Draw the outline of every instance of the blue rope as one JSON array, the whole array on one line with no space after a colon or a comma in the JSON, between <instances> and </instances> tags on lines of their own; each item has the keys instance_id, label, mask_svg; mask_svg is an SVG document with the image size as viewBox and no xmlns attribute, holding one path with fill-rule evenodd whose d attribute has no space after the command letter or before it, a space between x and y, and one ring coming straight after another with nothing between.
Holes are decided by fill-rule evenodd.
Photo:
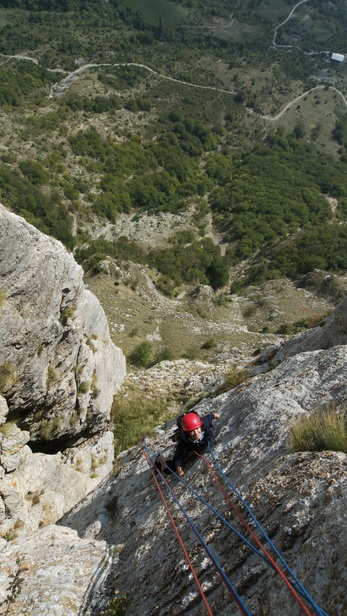
<instances>
[{"instance_id":1,"label":"blue rope","mask_svg":"<svg viewBox=\"0 0 347 616\"><path fill-rule=\"evenodd\" d=\"M169 467L167 467L170 472L191 492L204 504L229 528L256 554L274 571L277 571L273 565L263 553L254 546L235 528L211 505L189 485L185 480L180 477ZM306 591L303 593L299 587L292 581L288 580L294 589L306 599Z\"/></svg>"},{"instance_id":2,"label":"blue rope","mask_svg":"<svg viewBox=\"0 0 347 616\"><path fill-rule=\"evenodd\" d=\"M237 536L274 571L276 570L273 565L264 554L253 545L234 527L212 506L187 483L180 477L169 467L167 467L170 472L194 495L205 505ZM296 584L290 580L288 580L294 589L306 599L306 590L304 594Z\"/></svg>"},{"instance_id":3,"label":"blue rope","mask_svg":"<svg viewBox=\"0 0 347 616\"><path fill-rule=\"evenodd\" d=\"M261 558L262 558L267 565L273 567L269 561L264 554L253 545L234 527L226 520L222 514L221 514L209 503L197 492L183 479L176 474L170 467L167 467L170 472L199 500L219 518L230 530L254 552Z\"/></svg>"},{"instance_id":4,"label":"blue rope","mask_svg":"<svg viewBox=\"0 0 347 616\"><path fill-rule=\"evenodd\" d=\"M254 522L279 559L290 575L291 575L302 595L311 605L315 609L319 616L329 616L326 612L316 604L297 577L286 562L269 537L255 516L242 497L240 493L224 473L217 460L212 450L209 441L208 444L208 448L213 459L219 471L228 484L238 497Z\"/></svg>"},{"instance_id":5,"label":"blue rope","mask_svg":"<svg viewBox=\"0 0 347 616\"><path fill-rule=\"evenodd\" d=\"M206 551L214 565L226 584L229 588L246 615L247 616L252 616L248 609L225 573L219 564L217 560L207 545L203 538L183 507L173 491L170 485L166 480L162 473L160 473L161 478L178 506ZM154 462L152 458L148 448L143 441L143 446L145 450L149 456L154 466ZM174 476L178 477L174 471L171 471Z\"/></svg>"}]
</instances>

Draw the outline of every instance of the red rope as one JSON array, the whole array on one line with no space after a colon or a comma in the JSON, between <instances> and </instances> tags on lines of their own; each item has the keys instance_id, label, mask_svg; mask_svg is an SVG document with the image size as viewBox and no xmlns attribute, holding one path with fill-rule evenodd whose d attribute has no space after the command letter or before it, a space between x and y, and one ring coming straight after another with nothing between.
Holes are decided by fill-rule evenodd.
<instances>
[{"instance_id":1,"label":"red rope","mask_svg":"<svg viewBox=\"0 0 347 616\"><path fill-rule=\"evenodd\" d=\"M205 606L207 612L209 616L213 616L212 612L200 583L198 579L195 571L181 536L171 513L168 505L162 490L156 477L153 468L150 463L150 458L143 448L142 450L143 454L148 462L154 480L170 520L174 531L176 535L184 554L192 574L196 583L197 587Z\"/></svg>"},{"instance_id":2,"label":"red rope","mask_svg":"<svg viewBox=\"0 0 347 616\"><path fill-rule=\"evenodd\" d=\"M308 616L313 616L306 606L287 578L267 550L262 544L257 537L241 514L236 506L231 500L223 487L220 483L215 473L207 459L202 455L195 451L195 454L199 457L203 459L215 481L218 487L222 493L225 499L241 522L251 535L259 547L266 556L269 561L283 580L304 612Z\"/></svg>"}]
</instances>

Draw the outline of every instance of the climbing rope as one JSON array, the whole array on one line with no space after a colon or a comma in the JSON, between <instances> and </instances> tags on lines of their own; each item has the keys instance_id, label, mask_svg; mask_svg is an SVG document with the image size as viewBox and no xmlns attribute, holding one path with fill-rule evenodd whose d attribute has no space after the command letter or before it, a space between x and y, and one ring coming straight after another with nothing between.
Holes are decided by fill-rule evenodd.
<instances>
[{"instance_id":1,"label":"climbing rope","mask_svg":"<svg viewBox=\"0 0 347 616\"><path fill-rule=\"evenodd\" d=\"M273 550L286 570L294 580L290 580L283 572L252 530L237 507L231 500L221 484L206 457L194 451L197 456L203 459L219 489L239 520L247 530L261 551L260 551L240 533L213 507L200 495L183 479L176 474L172 469L168 467L170 472L174 476L192 493L206 506L254 552L269 566L278 573L306 615L307 616L313 616L300 597L299 594L314 608L319 616L328 616L328 614L317 605L290 568L280 553L269 538L264 530L238 491L225 474L219 464L211 448L210 443L207 444L211 455L221 475L231 488L247 511L265 539ZM243 614L249 614L247 609L242 600L203 540L199 532L180 503L169 484L161 473L159 473L166 486L210 557L216 569L226 584L234 599L240 608ZM147 450L148 463L154 464L152 459L148 454L148 448L144 443L143 447Z\"/></svg>"},{"instance_id":2,"label":"climbing rope","mask_svg":"<svg viewBox=\"0 0 347 616\"><path fill-rule=\"evenodd\" d=\"M232 507L237 516L250 533L253 538L262 551L257 550L250 542L229 523L220 513L183 479L176 474L173 470L169 468L172 475L178 478L181 483L210 510L251 549L279 574L300 606L307 616L313 616L306 606L300 598L296 590L288 579L283 573L271 556L253 532L241 514L230 500L221 485L223 495L227 498L229 503ZM199 456L203 458L208 465L208 462L204 456ZM209 465L211 471L213 472L213 468ZM197 452L193 452L198 456Z\"/></svg>"},{"instance_id":3,"label":"climbing rope","mask_svg":"<svg viewBox=\"0 0 347 616\"><path fill-rule=\"evenodd\" d=\"M199 541L207 553L217 572L228 589L228 591L239 608L243 616L252 616L248 609L220 565L191 519L180 502L172 488L165 478L162 473L158 472L166 487L186 519L199 540ZM143 441L143 448L149 458L148 463L154 467L154 462L150 455L148 448ZM171 471L173 475L180 479L177 474Z\"/></svg>"},{"instance_id":4,"label":"climbing rope","mask_svg":"<svg viewBox=\"0 0 347 616\"><path fill-rule=\"evenodd\" d=\"M301 600L297 593L299 591L287 577L283 573L266 549L252 530L234 503L230 499L228 495L219 481L211 466L205 456L202 455L195 452L197 456L203 459L209 470L213 478L224 497L240 521L250 534L258 546L263 552L267 559L263 558L280 576L288 587L294 597L306 614L312 616L305 605Z\"/></svg>"},{"instance_id":5,"label":"climbing rope","mask_svg":"<svg viewBox=\"0 0 347 616\"><path fill-rule=\"evenodd\" d=\"M201 597L205 606L208 615L213 616L212 612L200 583L190 558L176 524L170 511L169 507L162 490L156 477L155 472L152 467L150 463L150 459L146 451L143 449L143 454L149 465L155 483L160 495L176 536L182 549L187 562L196 584Z\"/></svg>"},{"instance_id":6,"label":"climbing rope","mask_svg":"<svg viewBox=\"0 0 347 616\"><path fill-rule=\"evenodd\" d=\"M302 595L306 600L316 611L319 616L329 616L326 612L316 604L297 577L291 569L281 554L271 540L245 501L240 493L225 474L218 462L212 450L209 441L208 444L208 448L212 458L222 476L237 496L242 504L265 539L271 547L289 574L291 575ZM267 556L273 563L287 585L289 584L293 590L292 584L279 568L277 564L276 564L267 553ZM307 610L306 606L304 606L306 613L311 614ZM231 501L227 501L231 504ZM262 547L263 550L267 551ZM299 597L299 602L301 601Z\"/></svg>"}]
</instances>

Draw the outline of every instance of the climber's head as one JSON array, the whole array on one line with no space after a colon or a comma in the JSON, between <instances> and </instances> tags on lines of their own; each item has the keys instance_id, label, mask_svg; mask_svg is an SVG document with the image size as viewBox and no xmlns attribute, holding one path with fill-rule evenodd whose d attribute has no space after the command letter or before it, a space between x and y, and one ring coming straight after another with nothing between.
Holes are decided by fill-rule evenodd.
<instances>
[{"instance_id":1,"label":"climber's head","mask_svg":"<svg viewBox=\"0 0 347 616\"><path fill-rule=\"evenodd\" d=\"M196 441L200 441L203 435L202 429L203 423L200 418L197 414L192 412L185 415L182 420L182 427L184 431L191 440Z\"/></svg>"}]
</instances>

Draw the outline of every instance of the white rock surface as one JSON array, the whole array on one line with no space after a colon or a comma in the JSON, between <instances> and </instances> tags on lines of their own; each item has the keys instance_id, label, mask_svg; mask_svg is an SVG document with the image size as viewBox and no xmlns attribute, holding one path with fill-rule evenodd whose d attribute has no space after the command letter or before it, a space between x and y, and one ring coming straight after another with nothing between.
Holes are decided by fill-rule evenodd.
<instances>
[{"instance_id":1,"label":"white rock surface","mask_svg":"<svg viewBox=\"0 0 347 616\"><path fill-rule=\"evenodd\" d=\"M9 407L9 418L15 413L19 420L18 424L30 431L32 440L50 440L64 436L78 434L91 425L97 430L97 424L103 427L107 421L114 393L121 386L125 373L125 359L122 353L111 341L105 316L99 302L83 285L83 272L61 243L41 233L21 218L7 211L0 204L0 287L7 296L1 307L0 334L0 365L6 368L9 374L1 393L6 397Z\"/></svg>"},{"instance_id":2,"label":"white rock surface","mask_svg":"<svg viewBox=\"0 0 347 616\"><path fill-rule=\"evenodd\" d=\"M78 613L85 600L85 596L90 589L90 579L101 581L108 570L110 560L105 542L83 540L78 537L76 532L70 529L54 526L48 526L44 529L30 534L8 543L0 551L1 564L0 581L0 614L8 616L22 616L26 615L45 616L70 616Z\"/></svg>"},{"instance_id":3,"label":"white rock surface","mask_svg":"<svg viewBox=\"0 0 347 616\"><path fill-rule=\"evenodd\" d=\"M13 536L54 523L110 473L113 465L113 434L108 430L112 400L123 381L125 374L125 356L111 341L105 314L98 301L84 286L82 269L61 243L41 233L23 219L9 212L0 204L0 472L0 535Z\"/></svg>"}]
</instances>

